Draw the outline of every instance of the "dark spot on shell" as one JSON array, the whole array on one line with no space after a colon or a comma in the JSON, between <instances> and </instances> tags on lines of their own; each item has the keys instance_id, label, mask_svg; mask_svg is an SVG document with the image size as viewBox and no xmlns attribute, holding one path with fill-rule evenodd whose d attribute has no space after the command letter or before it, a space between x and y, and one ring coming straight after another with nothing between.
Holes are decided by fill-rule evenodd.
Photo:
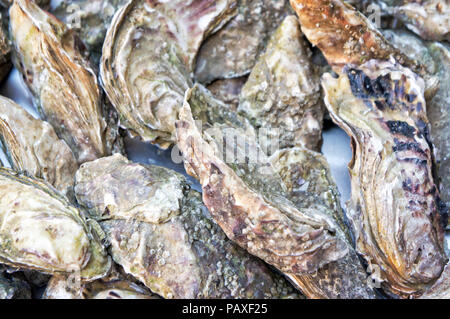
<instances>
[{"instance_id":1,"label":"dark spot on shell","mask_svg":"<svg viewBox=\"0 0 450 319\"><path fill-rule=\"evenodd\" d=\"M409 138L414 138L415 128L411 126L407 123L403 121L387 121L386 123L389 128L390 132L394 134L399 134L405 136Z\"/></svg>"}]
</instances>

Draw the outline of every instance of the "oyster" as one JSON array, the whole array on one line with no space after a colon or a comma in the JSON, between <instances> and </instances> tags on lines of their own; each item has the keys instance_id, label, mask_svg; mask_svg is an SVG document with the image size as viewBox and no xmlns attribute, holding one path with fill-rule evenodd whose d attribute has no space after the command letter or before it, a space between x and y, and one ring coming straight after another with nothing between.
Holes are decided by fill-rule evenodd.
<instances>
[{"instance_id":1,"label":"oyster","mask_svg":"<svg viewBox=\"0 0 450 319\"><path fill-rule=\"evenodd\" d=\"M98 63L100 59L103 42L108 28L115 12L128 1L124 0L64 0L58 3L56 7L50 9L50 12L56 16L60 20L72 29L76 30L82 40L89 50L94 56L94 62Z\"/></svg>"},{"instance_id":2,"label":"oyster","mask_svg":"<svg viewBox=\"0 0 450 319\"><path fill-rule=\"evenodd\" d=\"M101 63L101 75L103 86L110 100L120 115L121 124L132 134L139 136L145 141L159 144L164 149L174 142L174 124L183 100L184 91L193 85L190 76L198 49L204 37L216 30L235 14L236 0L158 1L151 1L130 1L116 13L106 36Z\"/></svg>"},{"instance_id":3,"label":"oyster","mask_svg":"<svg viewBox=\"0 0 450 319\"><path fill-rule=\"evenodd\" d=\"M10 52L11 50L9 41L5 31L4 32L3 25L3 19L4 19L2 14L0 14L0 82L3 80L10 70L11 68L10 56Z\"/></svg>"},{"instance_id":4,"label":"oyster","mask_svg":"<svg viewBox=\"0 0 450 319\"><path fill-rule=\"evenodd\" d=\"M400 63L419 73L423 73L422 66L416 61L414 61L402 54L390 44L369 20L358 11L348 4L340 0L290 0L292 6L298 15L303 33L313 45L317 46L322 52L334 71L339 73L345 65L349 63L359 65L372 59L387 60L392 56Z\"/></svg>"},{"instance_id":5,"label":"oyster","mask_svg":"<svg viewBox=\"0 0 450 319\"><path fill-rule=\"evenodd\" d=\"M450 299L450 265L448 264L447 264L442 273L441 277L435 282L433 286L424 293L420 298L423 299Z\"/></svg>"},{"instance_id":6,"label":"oyster","mask_svg":"<svg viewBox=\"0 0 450 319\"><path fill-rule=\"evenodd\" d=\"M288 198L301 210L309 208L328 213L339 226L336 230L341 238L346 240L349 253L344 257L321 268L313 274L295 275L289 276L307 298L318 298L367 299L376 298L374 290L377 284L372 281L376 278L368 276L352 246L352 239L343 219L343 213L339 203L339 193L330 172L329 166L322 154L300 147L280 150L270 157L271 163L287 187Z\"/></svg>"},{"instance_id":7,"label":"oyster","mask_svg":"<svg viewBox=\"0 0 450 319\"><path fill-rule=\"evenodd\" d=\"M46 122L34 118L21 107L9 99L0 96L0 138L3 148L9 159L12 168L17 171L22 171L45 180L67 195L73 186L75 173L78 167L76 160L72 152L65 142L59 139L51 125Z\"/></svg>"},{"instance_id":8,"label":"oyster","mask_svg":"<svg viewBox=\"0 0 450 319\"><path fill-rule=\"evenodd\" d=\"M388 3L389 6L384 10L388 13L402 21L406 26L406 27L426 40L446 41L450 41L450 2L447 0L424 0L420 1L414 0L405 0L401 1L394 1L394 3Z\"/></svg>"},{"instance_id":9,"label":"oyster","mask_svg":"<svg viewBox=\"0 0 450 319\"><path fill-rule=\"evenodd\" d=\"M239 0L238 5L238 14L226 25L216 33L210 36L201 47L198 54L195 72L195 79L201 83L212 83L214 80L239 77L249 74L255 64L260 53L264 51L265 46L271 34L279 25L289 11L290 7L287 0Z\"/></svg>"},{"instance_id":10,"label":"oyster","mask_svg":"<svg viewBox=\"0 0 450 319\"><path fill-rule=\"evenodd\" d=\"M335 228L332 221L326 216L307 209L300 211L289 201L285 197L283 185L256 141L256 134L248 122L238 116L217 100L203 87L197 85L192 89L187 91L184 104L177 122L177 132L178 146L184 156L186 171L199 180L203 190L203 201L210 211L214 219L221 227L229 238L247 250L285 273L300 274L315 271L322 266L345 256L348 251L341 239L335 237ZM193 120L202 122L203 126L199 129Z\"/></svg>"},{"instance_id":11,"label":"oyster","mask_svg":"<svg viewBox=\"0 0 450 319\"><path fill-rule=\"evenodd\" d=\"M429 45L429 52L434 59L437 66L437 74L440 80L440 87L436 94L427 106L427 113L431 126L431 140L434 146L435 155L438 166L438 171L440 191L443 201L447 203L447 207L450 207L450 138L449 134L450 120L450 46L438 43L433 43Z\"/></svg>"},{"instance_id":12,"label":"oyster","mask_svg":"<svg viewBox=\"0 0 450 319\"><path fill-rule=\"evenodd\" d=\"M258 130L264 129L269 141L279 140L279 148L302 146L318 150L320 146L323 115L322 105L320 101L320 80L310 61L312 54L302 36L296 17L292 16L286 17L270 39L265 52L258 60L241 92L238 110ZM260 138L259 142L265 151L269 149Z\"/></svg>"},{"instance_id":13,"label":"oyster","mask_svg":"<svg viewBox=\"0 0 450 319\"><path fill-rule=\"evenodd\" d=\"M237 109L239 102L239 96L243 87L247 81L247 77L242 77L216 80L207 87L210 92L214 95L214 97L220 100L226 104L234 110L238 110Z\"/></svg>"},{"instance_id":14,"label":"oyster","mask_svg":"<svg viewBox=\"0 0 450 319\"><path fill-rule=\"evenodd\" d=\"M0 204L2 208L0 212L0 262L17 268L34 269L49 274L56 273L71 274L87 281L103 277L110 270L111 262L104 250L99 238L98 227L94 221L85 219L80 211L71 205L66 198L62 196L48 184L41 180L21 175L5 168L0 168Z\"/></svg>"},{"instance_id":15,"label":"oyster","mask_svg":"<svg viewBox=\"0 0 450 319\"><path fill-rule=\"evenodd\" d=\"M184 177L165 168L132 163L122 156L118 154L84 164L77 173L75 191L79 202L99 221L111 245L110 250L115 262L122 266L125 271L138 279L154 292L165 298L251 298L284 297L293 293L292 288L279 276L274 274L259 260L251 256L227 239L224 233L212 220L202 203L200 194L188 188Z\"/></svg>"},{"instance_id":16,"label":"oyster","mask_svg":"<svg viewBox=\"0 0 450 319\"><path fill-rule=\"evenodd\" d=\"M338 79L329 74L324 75L322 85L325 91L325 103L334 121L352 137L353 159L349 165L352 191L347 211L356 238L357 248L372 268L379 267L383 287L392 292L401 296L418 295L431 285L440 275L447 260L443 247L444 231L447 220L432 174L432 155L427 141L428 125L424 96L424 81L408 69L392 61L372 60L360 66L347 65Z\"/></svg>"},{"instance_id":17,"label":"oyster","mask_svg":"<svg viewBox=\"0 0 450 319\"><path fill-rule=\"evenodd\" d=\"M10 30L13 40L15 51L15 63L22 74L35 99L36 104L43 116L54 128L59 137L63 139L72 150L79 164L106 155L110 152L106 138L109 134L102 112L101 94L96 77L84 56L80 41L73 32L51 15L42 10L30 0L16 0L10 9Z\"/></svg>"}]
</instances>

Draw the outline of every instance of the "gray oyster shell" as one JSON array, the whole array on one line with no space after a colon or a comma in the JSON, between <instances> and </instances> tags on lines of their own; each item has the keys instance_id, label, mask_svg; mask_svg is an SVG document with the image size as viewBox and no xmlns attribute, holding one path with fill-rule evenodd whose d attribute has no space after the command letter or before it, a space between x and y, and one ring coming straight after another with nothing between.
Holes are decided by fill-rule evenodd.
<instances>
[{"instance_id":1,"label":"gray oyster shell","mask_svg":"<svg viewBox=\"0 0 450 319\"><path fill-rule=\"evenodd\" d=\"M195 77L196 81L206 84L213 82L214 80L240 77L249 74L255 64L258 57L264 50L267 42L271 34L279 25L289 11L290 7L287 0L238 0L238 13L232 20L216 33L210 36L201 47L198 55L195 73Z\"/></svg>"},{"instance_id":2,"label":"gray oyster shell","mask_svg":"<svg viewBox=\"0 0 450 319\"><path fill-rule=\"evenodd\" d=\"M239 113L246 117L255 128L262 134L262 129L269 140L268 144L274 140L279 141L278 148L282 149L287 147L302 146L316 150L320 148L323 113L323 106L320 100L320 79L311 62L312 53L303 39L303 35L296 17L291 15L285 18L279 27L270 38L265 53L260 56L240 94ZM269 146L260 137L259 142L264 150L271 150ZM269 156L272 152L266 152Z\"/></svg>"},{"instance_id":3,"label":"gray oyster shell","mask_svg":"<svg viewBox=\"0 0 450 319\"><path fill-rule=\"evenodd\" d=\"M213 95L213 96L226 104L235 111L239 104L239 99L241 91L246 82L248 77L244 76L244 77L233 78L227 79L220 79L213 82L206 87Z\"/></svg>"},{"instance_id":4,"label":"gray oyster shell","mask_svg":"<svg viewBox=\"0 0 450 319\"><path fill-rule=\"evenodd\" d=\"M142 282L153 292L165 298L275 298L286 297L293 294L293 290L282 277L271 272L262 262L248 254L226 238L225 234L212 220L207 209L203 206L200 194L187 188L185 179L180 175L165 168L132 163L122 156L117 154L112 156L84 164L77 173L75 191L79 201L100 223L110 244L110 251L113 258L124 270Z\"/></svg>"},{"instance_id":5,"label":"gray oyster shell","mask_svg":"<svg viewBox=\"0 0 450 319\"><path fill-rule=\"evenodd\" d=\"M111 260L107 255L101 243L101 235L95 222L84 217L82 212L70 204L66 198L61 195L48 184L41 180L25 176L5 168L0 168L0 204L2 208L0 212L0 263L21 269L33 269L49 274L71 274L82 280L88 281L103 277L109 270L111 266Z\"/></svg>"},{"instance_id":6,"label":"gray oyster shell","mask_svg":"<svg viewBox=\"0 0 450 319\"><path fill-rule=\"evenodd\" d=\"M130 1L116 13L106 36L101 63L101 75L103 86L110 100L120 115L120 124L133 135L140 136L143 140L158 144L165 149L174 142L174 124L183 101L184 92L192 85L191 74L199 46L205 37L219 28L235 14L236 0L223 0L159 1Z\"/></svg>"},{"instance_id":7,"label":"gray oyster shell","mask_svg":"<svg viewBox=\"0 0 450 319\"><path fill-rule=\"evenodd\" d=\"M323 265L341 258L348 253L343 241L335 236L335 226L333 221L324 214L308 209L298 210L285 196L285 188L279 177L274 171L257 142L255 133L249 122L238 116L217 100L213 98L207 90L199 85L186 92L185 102L177 122L177 132L178 146L184 157L186 171L199 180L203 190L203 200L215 221L219 224L229 238L251 253L284 272L290 274L301 274L315 271ZM202 125L198 128L195 121L201 121Z\"/></svg>"},{"instance_id":8,"label":"gray oyster shell","mask_svg":"<svg viewBox=\"0 0 450 319\"><path fill-rule=\"evenodd\" d=\"M435 282L433 286L428 289L420 298L423 299L450 299L450 265L448 264L447 264L442 273L441 277Z\"/></svg>"},{"instance_id":9,"label":"gray oyster shell","mask_svg":"<svg viewBox=\"0 0 450 319\"><path fill-rule=\"evenodd\" d=\"M100 89L97 82L97 78L83 54L82 44L74 32L53 16L42 10L30 0L17 0L10 8L10 31L13 41L15 53L15 64L20 71L26 83L34 96L35 102L41 114L54 128L59 137L65 141L72 150L79 163L80 163L110 154L113 141L107 141L109 137L117 138L117 134L111 132L112 128L106 122L104 118L105 112Z\"/></svg>"},{"instance_id":10,"label":"gray oyster shell","mask_svg":"<svg viewBox=\"0 0 450 319\"><path fill-rule=\"evenodd\" d=\"M371 269L378 269L383 288L401 296L416 296L422 293L439 277L447 261L444 250L444 228L447 222L447 215L442 209L439 193L433 179L431 150L426 138L428 125L424 95L424 81L414 73L394 62L372 60L358 67L350 65L346 67L338 79L328 74L324 75L322 85L325 91L325 103L334 121L352 137L353 158L349 166L351 181L351 198L348 204L348 213L356 239L356 249L365 258Z\"/></svg>"},{"instance_id":11,"label":"gray oyster shell","mask_svg":"<svg viewBox=\"0 0 450 319\"><path fill-rule=\"evenodd\" d=\"M44 121L34 118L21 107L11 100L0 96L0 137L3 149L7 155L10 163L14 170L24 172L45 180L65 194L70 193L73 186L75 173L78 168L76 160L72 152L65 142L59 139L51 125Z\"/></svg>"}]
</instances>

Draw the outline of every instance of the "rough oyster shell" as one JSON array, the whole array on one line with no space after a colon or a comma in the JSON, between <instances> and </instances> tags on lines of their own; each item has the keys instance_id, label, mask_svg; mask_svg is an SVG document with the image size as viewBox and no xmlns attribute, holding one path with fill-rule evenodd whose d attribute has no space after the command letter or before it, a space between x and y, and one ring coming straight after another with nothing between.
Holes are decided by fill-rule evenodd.
<instances>
[{"instance_id":1,"label":"rough oyster shell","mask_svg":"<svg viewBox=\"0 0 450 319\"><path fill-rule=\"evenodd\" d=\"M72 152L65 142L59 139L51 125L46 122L34 118L21 107L9 99L0 96L0 138L3 148L9 159L12 168L17 171L22 171L45 180L64 193L70 192L73 186L75 173L78 167L76 160Z\"/></svg>"},{"instance_id":2,"label":"rough oyster shell","mask_svg":"<svg viewBox=\"0 0 450 319\"><path fill-rule=\"evenodd\" d=\"M16 0L10 9L10 30L13 40L15 51L15 63L22 74L35 99L36 104L43 116L54 128L59 137L67 143L80 163L106 155L110 152L106 139L108 132L102 112L101 94L96 77L82 53L82 44L75 34L53 16L40 9L31 0Z\"/></svg>"},{"instance_id":3,"label":"rough oyster shell","mask_svg":"<svg viewBox=\"0 0 450 319\"><path fill-rule=\"evenodd\" d=\"M256 141L256 136L249 123L240 118L212 97L203 87L197 85L187 92L184 105L180 113L180 118L177 122L177 132L178 146L185 160L186 171L200 181L203 189L203 201L210 211L214 219L221 227L229 238L250 252L286 273L299 274L309 272L313 272L325 264L343 257L347 252L344 243L334 236L333 222L326 216L307 210L299 211L285 198L281 181L269 163L264 158L264 154ZM238 139L233 143L221 143L228 138ZM204 124L202 128L197 127L194 119Z\"/></svg>"},{"instance_id":4,"label":"rough oyster shell","mask_svg":"<svg viewBox=\"0 0 450 319\"><path fill-rule=\"evenodd\" d=\"M290 275L291 279L307 298L356 299L366 299L377 298L372 288L376 287L363 268L355 251L352 246L352 239L347 227L344 222L342 210L339 203L339 193L330 172L329 166L322 154L300 147L293 148L280 150L270 157L270 162L281 177L287 188L288 197L299 209L312 208L330 215L339 226L336 230L341 238L345 238L349 252L346 256L319 269L314 274L296 275Z\"/></svg>"},{"instance_id":5,"label":"rough oyster shell","mask_svg":"<svg viewBox=\"0 0 450 319\"><path fill-rule=\"evenodd\" d=\"M0 262L17 268L34 269L48 274L57 273L73 274L83 280L92 280L103 277L109 270L111 265L110 259L106 254L99 238L94 221L85 220L80 211L71 205L66 198L62 196L48 184L40 180L20 175L8 169L0 168L0 226Z\"/></svg>"},{"instance_id":6,"label":"rough oyster shell","mask_svg":"<svg viewBox=\"0 0 450 319\"><path fill-rule=\"evenodd\" d=\"M450 299L450 265L448 264L447 264L443 271L441 276L430 289L429 289L419 298L424 299Z\"/></svg>"},{"instance_id":7,"label":"rough oyster shell","mask_svg":"<svg viewBox=\"0 0 450 319\"><path fill-rule=\"evenodd\" d=\"M323 114L322 105L319 101L320 97L320 80L310 61L312 54L304 40L296 16L287 16L270 39L265 52L258 60L241 92L238 110L257 130L264 129L270 140L279 139L279 149L296 146L303 146L317 151L320 146ZM259 142L264 149L269 149L260 138Z\"/></svg>"},{"instance_id":8,"label":"rough oyster shell","mask_svg":"<svg viewBox=\"0 0 450 319\"><path fill-rule=\"evenodd\" d=\"M214 95L214 97L220 100L236 111L239 104L239 97L242 89L246 82L248 77L244 76L244 77L233 78L227 79L223 79L217 80L207 86L208 90Z\"/></svg>"},{"instance_id":9,"label":"rough oyster shell","mask_svg":"<svg viewBox=\"0 0 450 319\"><path fill-rule=\"evenodd\" d=\"M357 244L357 251L361 253L372 268L379 267L383 287L395 293L403 296L420 294L440 276L447 259L443 248L444 228L447 221L432 174L432 155L427 141L428 129L424 96L424 81L408 69L392 62L372 60L359 67L348 65L339 78L333 78L329 73L323 77L322 84L325 91L325 103L334 121L352 137L353 159L349 165L352 192L348 207L348 216L351 221Z\"/></svg>"},{"instance_id":10,"label":"rough oyster shell","mask_svg":"<svg viewBox=\"0 0 450 319\"><path fill-rule=\"evenodd\" d=\"M102 47L107 30L116 11L128 1L126 0L61 0L56 7L50 9L50 12L56 16L60 20L72 29L76 30L83 42L95 56L93 61L98 62L100 58Z\"/></svg>"},{"instance_id":11,"label":"rough oyster shell","mask_svg":"<svg viewBox=\"0 0 450 319\"><path fill-rule=\"evenodd\" d=\"M167 148L174 140L174 124L183 100L185 90L192 86L190 76L197 51L204 37L221 26L235 14L235 0L159 1L130 1L116 13L106 36L101 63L101 75L103 86L110 100L120 115L121 125L128 129L130 133L140 136L143 140L159 144L163 148Z\"/></svg>"},{"instance_id":12,"label":"rough oyster shell","mask_svg":"<svg viewBox=\"0 0 450 319\"><path fill-rule=\"evenodd\" d=\"M176 173L161 167L130 163L124 156L116 155L84 164L77 173L76 184L76 194L79 202L89 210L92 215L104 219L100 222L111 245L110 250L115 261L123 267L125 271L138 279L154 292L166 298L245 298L284 297L293 292L285 280L274 274L259 260L249 255L227 239L221 230L212 220L202 203L200 194L187 189L184 178Z\"/></svg>"},{"instance_id":13,"label":"rough oyster shell","mask_svg":"<svg viewBox=\"0 0 450 319\"><path fill-rule=\"evenodd\" d=\"M199 50L195 72L195 80L204 83L210 83L218 79L222 79L240 77L249 74L255 64L260 53L264 51L265 46L271 34L279 25L285 16L289 11L290 7L287 0L239 0L238 5L238 14L226 25L220 30L208 38Z\"/></svg>"}]
</instances>

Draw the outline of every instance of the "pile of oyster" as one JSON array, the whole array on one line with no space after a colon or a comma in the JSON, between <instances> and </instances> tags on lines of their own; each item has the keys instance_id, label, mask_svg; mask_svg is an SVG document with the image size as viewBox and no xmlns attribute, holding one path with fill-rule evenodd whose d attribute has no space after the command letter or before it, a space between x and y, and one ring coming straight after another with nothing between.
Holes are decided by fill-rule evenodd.
<instances>
[{"instance_id":1,"label":"pile of oyster","mask_svg":"<svg viewBox=\"0 0 450 319\"><path fill-rule=\"evenodd\" d=\"M9 98L0 96L0 141L7 159L0 170L0 298L148 299L165 298L450 298L450 277L445 240L450 189L450 79L450 3L446 0L382 0L378 1L298 0L65 0L58 2L23 0L1 1L0 56L0 79L6 76L13 65L21 74L39 115L37 119ZM349 166L352 194L344 209L326 158L320 153L324 123L331 120L350 136L353 156ZM182 160L186 172L201 184L200 193L185 176L165 167L134 162L127 158L126 141L134 139L153 144Z\"/></svg>"}]
</instances>

